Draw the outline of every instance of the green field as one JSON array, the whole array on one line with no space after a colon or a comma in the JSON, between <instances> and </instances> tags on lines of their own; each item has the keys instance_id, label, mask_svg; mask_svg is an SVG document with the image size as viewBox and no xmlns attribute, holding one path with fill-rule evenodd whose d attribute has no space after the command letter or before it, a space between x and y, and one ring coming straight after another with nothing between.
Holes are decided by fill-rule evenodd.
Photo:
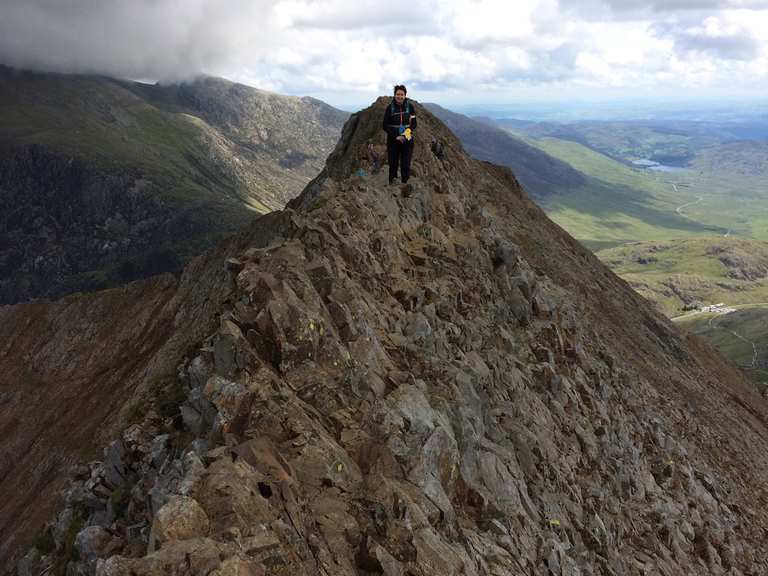
<instances>
[{"instance_id":1,"label":"green field","mask_svg":"<svg viewBox=\"0 0 768 576\"><path fill-rule=\"evenodd\" d=\"M697 221L726 228L734 235L749 237L761 240L768 240L768 142L736 142L711 147L701 150L691 163L691 170L685 181L696 194L702 196L702 201L686 209L686 216Z\"/></svg>"},{"instance_id":2,"label":"green field","mask_svg":"<svg viewBox=\"0 0 768 576\"><path fill-rule=\"evenodd\" d=\"M718 150L721 146L726 148L717 157L732 156L727 160L741 164L752 155L756 143L768 139L768 117L759 112L756 104L752 104L747 110L733 110L726 116L707 114L685 120L681 118L661 117L630 121L605 121L585 120L567 123L545 122L517 125L504 120L499 122L509 130L523 131L532 138L540 139L548 137L577 142L600 153L622 162L630 162L634 160L649 160L668 165L681 166L691 165L706 150ZM737 150L735 154L728 154L728 148ZM748 148L747 156L742 152Z\"/></svg>"},{"instance_id":3,"label":"green field","mask_svg":"<svg viewBox=\"0 0 768 576\"><path fill-rule=\"evenodd\" d=\"M728 231L687 217L676 212L679 206L696 201L697 197L689 188L676 185L680 179L676 174L660 174L630 167L578 143L550 138L531 141L546 152L566 162L587 176L587 184L562 194L555 195L545 203L544 208L552 219L593 250L640 240L661 240L697 236L710 236Z\"/></svg>"},{"instance_id":4,"label":"green field","mask_svg":"<svg viewBox=\"0 0 768 576\"><path fill-rule=\"evenodd\" d=\"M718 237L705 237L689 239L631 243L597 252L598 257L615 272L632 285L640 294L657 304L664 313L674 317L686 309L721 302L729 305L768 302L768 243L756 240Z\"/></svg>"}]
</instances>

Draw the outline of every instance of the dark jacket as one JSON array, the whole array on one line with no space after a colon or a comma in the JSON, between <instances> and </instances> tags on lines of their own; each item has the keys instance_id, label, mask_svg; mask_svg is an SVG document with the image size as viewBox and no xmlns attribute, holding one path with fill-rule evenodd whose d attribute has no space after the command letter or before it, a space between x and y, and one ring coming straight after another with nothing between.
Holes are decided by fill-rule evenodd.
<instances>
[{"instance_id":1,"label":"dark jacket","mask_svg":"<svg viewBox=\"0 0 768 576\"><path fill-rule=\"evenodd\" d=\"M415 130L417 122L414 105L406 98L400 107L393 98L385 110L382 125L387 134L387 144L393 143L399 134L399 128L401 124L406 127L410 127L412 131Z\"/></svg>"}]
</instances>

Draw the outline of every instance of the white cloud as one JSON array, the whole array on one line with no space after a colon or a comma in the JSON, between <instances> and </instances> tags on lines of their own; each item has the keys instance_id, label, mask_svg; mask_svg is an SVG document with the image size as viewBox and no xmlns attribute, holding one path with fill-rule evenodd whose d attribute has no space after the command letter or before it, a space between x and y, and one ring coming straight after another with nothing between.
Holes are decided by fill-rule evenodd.
<instances>
[{"instance_id":1,"label":"white cloud","mask_svg":"<svg viewBox=\"0 0 768 576\"><path fill-rule=\"evenodd\" d=\"M391 29L391 31L417 29L428 31L433 28L433 20L437 13L431 9L429 2L412 2L404 0L390 0L385 4L371 0L358 0L351 2L344 0L280 0L274 7L275 20L283 29L370 30Z\"/></svg>"},{"instance_id":2,"label":"white cloud","mask_svg":"<svg viewBox=\"0 0 768 576\"><path fill-rule=\"evenodd\" d=\"M368 0L220 0L139 0L124 2L117 0L4 0L0 29L0 62L18 66L67 71L98 72L133 78L178 79L201 73L216 74L286 93L318 95L334 103L389 93L393 84L403 82L415 88L417 99L450 93L472 99L510 97L520 92L547 94L569 87L576 91L585 86L626 91L694 87L698 90L738 89L745 92L765 90L768 77L768 0L391 0L385 3Z\"/></svg>"},{"instance_id":3,"label":"white cloud","mask_svg":"<svg viewBox=\"0 0 768 576\"><path fill-rule=\"evenodd\" d=\"M4 0L0 17L0 61L9 65L64 71L95 72L133 77L179 78L243 58L248 54L262 54L268 52L274 41L274 27L270 20L272 2L265 0L229 0L220 4L204 0L186 0L183 4L170 0L135 0L128 2L117 0Z\"/></svg>"},{"instance_id":4,"label":"white cloud","mask_svg":"<svg viewBox=\"0 0 768 576\"><path fill-rule=\"evenodd\" d=\"M451 2L443 2L441 7L450 15L449 25L454 38L460 42L465 42L475 45L481 42L509 42L534 36L535 32L532 16L537 4L537 0L517 0L513 3L506 0L458 0Z\"/></svg>"}]
</instances>

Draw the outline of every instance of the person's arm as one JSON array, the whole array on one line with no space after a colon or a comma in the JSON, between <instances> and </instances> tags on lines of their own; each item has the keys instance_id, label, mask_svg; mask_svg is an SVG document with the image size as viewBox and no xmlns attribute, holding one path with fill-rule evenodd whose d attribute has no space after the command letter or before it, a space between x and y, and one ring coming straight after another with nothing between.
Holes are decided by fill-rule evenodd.
<instances>
[{"instance_id":1,"label":"person's arm","mask_svg":"<svg viewBox=\"0 0 768 576\"><path fill-rule=\"evenodd\" d=\"M393 135L391 134L392 128L388 125L390 124L389 119L389 104L385 109L382 124L383 131L384 130L387 134L389 136Z\"/></svg>"},{"instance_id":2,"label":"person's arm","mask_svg":"<svg viewBox=\"0 0 768 576\"><path fill-rule=\"evenodd\" d=\"M411 103L411 108L412 112L410 116L409 123L409 125L412 130L412 131L416 129L417 125L417 119L415 113L415 106Z\"/></svg>"}]
</instances>

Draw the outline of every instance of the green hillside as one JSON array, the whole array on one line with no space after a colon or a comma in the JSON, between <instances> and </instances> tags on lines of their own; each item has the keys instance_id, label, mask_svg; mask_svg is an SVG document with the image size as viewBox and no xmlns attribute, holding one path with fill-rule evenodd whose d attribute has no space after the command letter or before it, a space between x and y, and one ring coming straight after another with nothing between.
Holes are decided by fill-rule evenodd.
<instances>
[{"instance_id":1,"label":"green hillside","mask_svg":"<svg viewBox=\"0 0 768 576\"><path fill-rule=\"evenodd\" d=\"M718 227L698 222L678 213L676 208L696 200L696 196L689 188L676 185L679 178L675 175L660 174L632 168L576 142L549 138L528 141L545 152L569 164L587 176L585 184L566 193L554 195L544 201L543 206L550 217L575 237L593 249L619 245L627 242L697 236L710 236L722 230Z\"/></svg>"},{"instance_id":2,"label":"green hillside","mask_svg":"<svg viewBox=\"0 0 768 576\"><path fill-rule=\"evenodd\" d=\"M604 121L586 121L566 124L543 123L529 126L525 132L535 138L552 138L577 142L591 149L620 161L630 161L634 159L646 159L664 164L685 165L695 156L698 150L719 143L722 137L718 131L702 130L699 123L691 122L660 121L630 122Z\"/></svg>"},{"instance_id":3,"label":"green hillside","mask_svg":"<svg viewBox=\"0 0 768 576\"><path fill-rule=\"evenodd\" d=\"M591 181L577 190L547 198L546 207L554 219L575 236L595 249L628 241L679 238L720 233L768 240L768 142L751 140L732 141L726 128L698 123L674 123L666 127L604 122L568 125L535 125L525 129L526 141L584 173ZM632 161L651 161L673 164L680 167L657 171L632 165ZM673 212L688 221L684 226L668 218ZM511 130L516 135L523 136L523 132Z\"/></svg>"},{"instance_id":4,"label":"green hillside","mask_svg":"<svg viewBox=\"0 0 768 576\"><path fill-rule=\"evenodd\" d=\"M658 305L668 316L676 316L688 308L722 302L728 305L768 302L768 242L734 238L709 237L691 239L633 243L597 252L598 257L616 273L626 280L641 294Z\"/></svg>"},{"instance_id":5,"label":"green hillside","mask_svg":"<svg viewBox=\"0 0 768 576\"><path fill-rule=\"evenodd\" d=\"M688 216L702 222L715 224L729 229L732 234L768 241L768 141L741 141L724 143L702 149L691 162L688 180L690 186L703 200L685 211Z\"/></svg>"},{"instance_id":6,"label":"green hillside","mask_svg":"<svg viewBox=\"0 0 768 576\"><path fill-rule=\"evenodd\" d=\"M314 99L281 96L217 78L202 78L185 84L160 86L93 76L33 73L0 68L0 304L41 297L57 297L73 291L100 289L156 273L177 271L191 258L258 215L285 206L323 167L326 156L334 146L348 115Z\"/></svg>"},{"instance_id":7,"label":"green hillside","mask_svg":"<svg viewBox=\"0 0 768 576\"><path fill-rule=\"evenodd\" d=\"M313 99L302 99L274 94L215 78L203 78L189 84L165 86L127 82L101 77L26 73L0 68L0 144L6 148L35 144L65 156L79 158L101 169L132 168L153 176L162 194L188 201L208 198L242 207L243 203L260 213L283 206L321 169L327 154L334 146L347 115ZM292 174L278 174L291 156L307 159L298 184ZM239 115L228 113L237 106ZM260 107L266 108L268 113L260 114Z\"/></svg>"},{"instance_id":8,"label":"green hillside","mask_svg":"<svg viewBox=\"0 0 768 576\"><path fill-rule=\"evenodd\" d=\"M567 163L550 155L536 147L487 122L483 122L448 110L436 104L425 104L425 107L447 125L449 129L459 137L463 146L473 157L511 168L517 178L529 194L539 202L555 194L562 194L578 188L585 183L584 175Z\"/></svg>"}]
</instances>

